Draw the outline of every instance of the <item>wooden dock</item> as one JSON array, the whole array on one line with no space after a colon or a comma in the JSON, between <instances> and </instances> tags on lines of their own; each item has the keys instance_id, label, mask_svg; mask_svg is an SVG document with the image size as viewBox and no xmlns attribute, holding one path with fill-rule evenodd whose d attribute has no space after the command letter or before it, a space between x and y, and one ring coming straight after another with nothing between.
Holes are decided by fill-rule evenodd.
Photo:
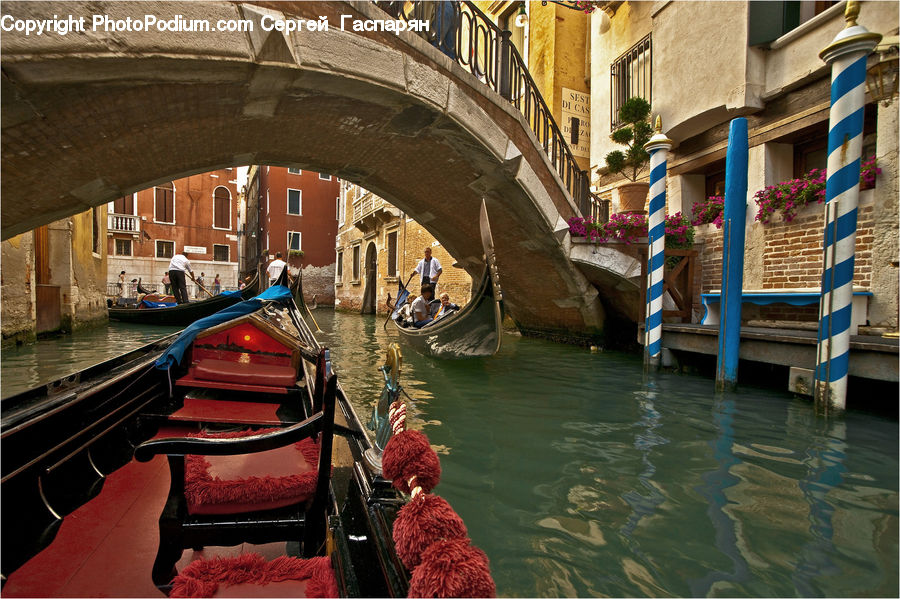
<instances>
[{"instance_id":1,"label":"wooden dock","mask_svg":"<svg viewBox=\"0 0 900 599\"><path fill-rule=\"evenodd\" d=\"M814 369L816 363L817 331L756 327L741 327L740 359L757 362L810 369ZM849 376L892 382L900 380L898 364L898 339L869 335L852 335L850 345ZM662 324L662 347L674 351L691 352L716 356L718 349L718 326L694 324Z\"/></svg>"}]
</instances>

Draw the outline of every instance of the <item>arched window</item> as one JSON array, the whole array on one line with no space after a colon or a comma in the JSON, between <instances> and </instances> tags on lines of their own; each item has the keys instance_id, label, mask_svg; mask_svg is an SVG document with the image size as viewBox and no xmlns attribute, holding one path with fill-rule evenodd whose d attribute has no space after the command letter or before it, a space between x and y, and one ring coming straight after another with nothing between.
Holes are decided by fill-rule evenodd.
<instances>
[{"instance_id":1,"label":"arched window","mask_svg":"<svg viewBox=\"0 0 900 599\"><path fill-rule=\"evenodd\" d=\"M219 229L231 229L231 196L230 191L226 188L221 186L214 189L214 218L213 227Z\"/></svg>"}]
</instances>

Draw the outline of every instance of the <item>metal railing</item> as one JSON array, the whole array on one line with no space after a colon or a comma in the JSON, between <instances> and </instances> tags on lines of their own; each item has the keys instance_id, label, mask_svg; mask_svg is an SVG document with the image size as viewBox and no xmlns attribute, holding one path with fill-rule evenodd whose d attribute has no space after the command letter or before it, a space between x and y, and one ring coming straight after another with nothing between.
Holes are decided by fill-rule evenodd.
<instances>
[{"instance_id":1,"label":"metal railing","mask_svg":"<svg viewBox=\"0 0 900 599\"><path fill-rule=\"evenodd\" d=\"M591 205L588 173L580 168L560 129L527 68L525 62L511 41L511 32L502 29L470 1L454 2L432 2L418 0L410 2L375 2L378 6L396 18L431 22L430 31L424 33L425 38L481 81L515 106L524 116L582 215L591 214ZM434 13L445 10L452 6L453 19ZM444 42L451 33L452 49ZM443 19L451 27L441 27ZM443 37L439 29L449 29Z\"/></svg>"},{"instance_id":2,"label":"metal railing","mask_svg":"<svg viewBox=\"0 0 900 599\"><path fill-rule=\"evenodd\" d=\"M136 233L140 232L140 217L132 215L110 214L108 216L108 231L113 232L117 232Z\"/></svg>"},{"instance_id":3,"label":"metal railing","mask_svg":"<svg viewBox=\"0 0 900 599\"><path fill-rule=\"evenodd\" d=\"M625 101L632 97L641 97L651 102L652 79L651 36L647 35L615 60L610 68L611 78L610 84L611 98L610 108L611 112L611 130L616 129L622 125L618 120L619 109Z\"/></svg>"}]
</instances>

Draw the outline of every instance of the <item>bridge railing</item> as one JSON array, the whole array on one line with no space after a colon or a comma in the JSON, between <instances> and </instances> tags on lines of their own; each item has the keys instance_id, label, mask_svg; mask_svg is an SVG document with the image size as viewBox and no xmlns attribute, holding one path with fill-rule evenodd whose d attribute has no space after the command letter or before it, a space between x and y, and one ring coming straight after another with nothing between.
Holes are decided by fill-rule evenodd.
<instances>
[{"instance_id":1,"label":"bridge railing","mask_svg":"<svg viewBox=\"0 0 900 599\"><path fill-rule=\"evenodd\" d=\"M581 215L591 215L592 207L588 173L580 168L558 125L528 70L525 62L511 41L511 32L502 29L470 1L454 2L436 2L424 0L379 2L374 3L397 19L429 21L431 30L425 33L426 39L481 81L509 101L522 113L576 204ZM453 40L453 44L447 43L447 35Z\"/></svg>"}]
</instances>

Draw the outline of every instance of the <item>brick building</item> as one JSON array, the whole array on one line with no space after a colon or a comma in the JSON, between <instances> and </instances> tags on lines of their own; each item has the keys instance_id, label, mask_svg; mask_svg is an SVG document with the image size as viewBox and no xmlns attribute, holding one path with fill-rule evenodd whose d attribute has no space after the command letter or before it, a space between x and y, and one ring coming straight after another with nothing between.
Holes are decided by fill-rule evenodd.
<instances>
[{"instance_id":1,"label":"brick building","mask_svg":"<svg viewBox=\"0 0 900 599\"><path fill-rule=\"evenodd\" d=\"M767 223L756 220L758 208L753 199L755 192L826 167L831 70L817 55L845 26L843 2L744 2L678 3L607 2L591 15L590 79L611 84L591 87L591 166L596 193L612 202L612 211L619 211L618 186L626 181L606 170L604 156L618 147L609 137L617 127L617 107L629 97L640 96L651 102L653 115L661 115L663 132L676 143L668 156L667 213L681 212L691 216L693 204L723 194L729 121L737 115L747 118L749 131L749 162L743 288L785 291L820 288L824 205L814 203L800 209L790 222L778 214ZM860 191L854 284L872 293L867 312L868 326L860 327L860 334L898 330L898 112L896 102L877 102L867 90L862 144L862 161L875 157L881 171L872 188ZM694 292L694 322L701 317L700 295L721 288L722 231L709 223L696 228L695 247L700 253ZM815 327L818 318L816 306L744 305L743 320L756 325ZM897 3L865 2L861 3L860 24L885 36L882 47L868 59L871 67L896 43L898 15Z\"/></svg>"},{"instance_id":2,"label":"brick building","mask_svg":"<svg viewBox=\"0 0 900 599\"><path fill-rule=\"evenodd\" d=\"M424 256L424 247L431 247L433 256L441 262L443 272L439 280L439 292L448 292L453 302L462 305L468 301L471 293L472 280L463 269L453 267L454 259L422 226L395 207L371 192L348 182L341 182L338 220L339 229L336 241L337 266L334 280L336 309L366 313L387 313L386 296L396 297L399 279L406 283L418 262ZM417 274L409 283L411 290L417 287L419 279Z\"/></svg>"},{"instance_id":3,"label":"brick building","mask_svg":"<svg viewBox=\"0 0 900 599\"><path fill-rule=\"evenodd\" d=\"M315 295L318 303L329 306L334 302L335 238L338 230L337 211L340 181L329 175L301 169L270 166L252 166L248 174L247 193L246 262L248 269L272 259L280 251L295 275L302 267L304 292L308 299Z\"/></svg>"},{"instance_id":4,"label":"brick building","mask_svg":"<svg viewBox=\"0 0 900 599\"><path fill-rule=\"evenodd\" d=\"M109 291L113 294L120 271L125 270L127 282L139 277L147 288L161 288L161 280L174 253L182 252L190 260L196 276L205 272L205 286L211 291L215 275L220 274L222 289L236 288L238 273L238 191L235 169L227 168L196 175L161 184L116 200L108 205L108 271ZM200 298L201 292L188 281L189 295Z\"/></svg>"}]
</instances>

